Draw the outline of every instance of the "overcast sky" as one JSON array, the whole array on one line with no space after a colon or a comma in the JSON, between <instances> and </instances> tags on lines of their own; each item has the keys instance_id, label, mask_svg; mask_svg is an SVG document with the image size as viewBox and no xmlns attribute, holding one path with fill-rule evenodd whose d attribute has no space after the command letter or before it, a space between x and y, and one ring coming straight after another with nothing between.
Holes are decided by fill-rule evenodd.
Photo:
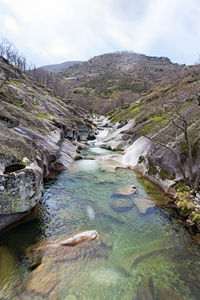
<instances>
[{"instance_id":1,"label":"overcast sky","mask_svg":"<svg viewBox=\"0 0 200 300\"><path fill-rule=\"evenodd\" d=\"M15 43L16 47L32 62L38 66L46 64L58 63L70 60L86 60L96 55L122 50L131 50L136 52L154 56L167 56L174 62L192 64L196 61L200 52L200 0L0 0L0 38L7 38Z\"/></svg>"}]
</instances>

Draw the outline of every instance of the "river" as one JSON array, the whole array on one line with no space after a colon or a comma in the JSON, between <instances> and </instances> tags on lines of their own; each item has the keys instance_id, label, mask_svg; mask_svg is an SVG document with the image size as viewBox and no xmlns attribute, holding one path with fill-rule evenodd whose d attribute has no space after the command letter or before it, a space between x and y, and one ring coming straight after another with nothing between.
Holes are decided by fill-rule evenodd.
<instances>
[{"instance_id":1,"label":"river","mask_svg":"<svg viewBox=\"0 0 200 300\"><path fill-rule=\"evenodd\" d=\"M198 300L200 293L200 255L199 246L193 236L186 230L170 204L171 200L156 187L131 170L122 168L106 170L95 158L113 152L96 147L90 142L90 148L81 152L84 159L75 162L69 170L62 173L46 183L44 196L32 215L23 223L0 235L0 299L48 299L71 300L131 300L156 299L161 300L172 299ZM90 248L91 241L84 243L81 248L72 247L72 252L67 255L55 257L42 263L41 272L36 271L41 265L33 270L30 266L30 259L26 255L26 249L37 242L47 242L61 236L91 229L97 230L100 242L94 248ZM138 188L134 195L121 196L115 191L127 185L134 185Z\"/></svg>"}]
</instances>

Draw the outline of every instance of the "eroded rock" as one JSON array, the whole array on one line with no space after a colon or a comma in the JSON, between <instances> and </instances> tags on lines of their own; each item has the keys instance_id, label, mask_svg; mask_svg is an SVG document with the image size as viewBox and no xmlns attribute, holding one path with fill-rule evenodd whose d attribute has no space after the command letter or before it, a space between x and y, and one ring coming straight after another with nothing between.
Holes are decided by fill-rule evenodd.
<instances>
[{"instance_id":1,"label":"eroded rock","mask_svg":"<svg viewBox=\"0 0 200 300\"><path fill-rule=\"evenodd\" d=\"M136 187L131 185L126 185L128 186L125 186L121 188L116 191L117 194L126 195L130 195L136 193Z\"/></svg>"},{"instance_id":2,"label":"eroded rock","mask_svg":"<svg viewBox=\"0 0 200 300\"><path fill-rule=\"evenodd\" d=\"M85 241L93 240L99 237L97 231L93 230L90 231L82 232L78 234L74 235L71 237L67 239L60 242L59 245L64 246L73 246L81 243Z\"/></svg>"},{"instance_id":3,"label":"eroded rock","mask_svg":"<svg viewBox=\"0 0 200 300\"><path fill-rule=\"evenodd\" d=\"M155 207L155 205L153 201L145 199L134 198L134 200L133 198L134 203L138 209L140 213L145 214L146 214L147 210L150 208Z\"/></svg>"}]
</instances>

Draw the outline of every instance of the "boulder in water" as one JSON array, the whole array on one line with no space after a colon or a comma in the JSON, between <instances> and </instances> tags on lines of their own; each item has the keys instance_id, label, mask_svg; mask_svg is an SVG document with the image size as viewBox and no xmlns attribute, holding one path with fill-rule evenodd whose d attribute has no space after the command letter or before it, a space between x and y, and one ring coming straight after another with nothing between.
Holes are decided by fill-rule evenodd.
<instances>
[{"instance_id":1,"label":"boulder in water","mask_svg":"<svg viewBox=\"0 0 200 300\"><path fill-rule=\"evenodd\" d=\"M155 206L154 202L150 200L144 199L138 199L140 198L136 199L136 198L132 201L134 201L134 203L138 209L140 213L145 214L146 214L147 210L150 208Z\"/></svg>"},{"instance_id":2,"label":"boulder in water","mask_svg":"<svg viewBox=\"0 0 200 300\"><path fill-rule=\"evenodd\" d=\"M132 185L129 185L125 186L121 188L116 191L117 194L126 195L130 195L136 193L136 187Z\"/></svg>"},{"instance_id":3,"label":"boulder in water","mask_svg":"<svg viewBox=\"0 0 200 300\"><path fill-rule=\"evenodd\" d=\"M133 208L133 203L130 199L126 198L117 198L113 200L111 204L111 207L114 211L121 212L127 211Z\"/></svg>"},{"instance_id":4,"label":"boulder in water","mask_svg":"<svg viewBox=\"0 0 200 300\"><path fill-rule=\"evenodd\" d=\"M98 235L97 231L93 230L91 230L89 231L81 232L81 233L74 235L71 237L58 243L58 245L65 246L73 246L81 243L85 241L97 239Z\"/></svg>"}]
</instances>

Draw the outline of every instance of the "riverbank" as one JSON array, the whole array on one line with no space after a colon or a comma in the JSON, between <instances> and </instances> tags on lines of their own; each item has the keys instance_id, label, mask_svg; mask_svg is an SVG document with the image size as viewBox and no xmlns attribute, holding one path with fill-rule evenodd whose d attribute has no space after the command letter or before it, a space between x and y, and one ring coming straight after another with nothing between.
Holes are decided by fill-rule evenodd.
<instances>
[{"instance_id":1,"label":"riverbank","mask_svg":"<svg viewBox=\"0 0 200 300\"><path fill-rule=\"evenodd\" d=\"M81 140L85 141L89 138L94 138L95 129L88 118L89 113L81 109L65 103L58 97L54 97L44 87L39 85L28 77L20 70L9 64L8 61L0 57L0 165L0 231L7 228L14 223L23 219L26 214L32 210L40 200L43 194L44 188L44 180L48 178L51 172L66 170L72 162L78 157L77 151L79 146L76 141Z\"/></svg>"},{"instance_id":2,"label":"riverbank","mask_svg":"<svg viewBox=\"0 0 200 300\"><path fill-rule=\"evenodd\" d=\"M184 227L181 221L174 212L170 198L154 185L128 168L116 166L108 160L103 164L100 158L117 154L109 150L97 147L94 140L87 143L87 149L81 150L82 159L75 161L68 170L63 171L51 180L47 181L42 199L37 206L37 212L33 219L1 235L0 242L1 257L7 264L0 268L1 288L1 297L10 299L21 300L30 298L56 300L76 299L80 300L93 299L98 300L115 298L117 300L125 299L129 300L141 298L165 300L171 299L186 300L197 300L199 293L198 275L200 262L199 247L194 237ZM67 239L72 235L89 230L97 230L98 238L70 247L57 247L58 242ZM129 195L119 194L128 186L136 186L136 192Z\"/></svg>"},{"instance_id":3,"label":"riverbank","mask_svg":"<svg viewBox=\"0 0 200 300\"><path fill-rule=\"evenodd\" d=\"M146 179L154 183L166 193L173 197L174 208L178 211L179 215L183 218L185 226L192 231L200 232L200 194L197 193L195 197L193 192L189 187L182 183L181 174L173 175L165 169L166 162L169 161L171 162L175 159L169 155L173 154L165 149L155 144L148 139L140 136L133 141L127 134L134 125L134 120L113 124L108 118L104 118L104 123L106 126L97 139L96 144L98 146L116 151L121 149L122 154L112 155L99 158L102 160L115 162L115 166L130 168L142 175ZM154 162L156 156L157 165L154 165L153 160Z\"/></svg>"}]
</instances>

